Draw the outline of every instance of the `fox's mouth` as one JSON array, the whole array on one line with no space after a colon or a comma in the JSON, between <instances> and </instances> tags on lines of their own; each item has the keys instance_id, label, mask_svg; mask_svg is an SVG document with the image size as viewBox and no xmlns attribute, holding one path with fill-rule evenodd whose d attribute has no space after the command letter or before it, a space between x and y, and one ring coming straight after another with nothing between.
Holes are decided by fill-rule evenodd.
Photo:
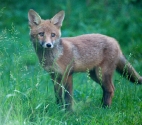
<instances>
[{"instance_id":1,"label":"fox's mouth","mask_svg":"<svg viewBox=\"0 0 142 125\"><path fill-rule=\"evenodd\" d=\"M44 48L53 48L54 47L52 43L40 42L40 45Z\"/></svg>"}]
</instances>

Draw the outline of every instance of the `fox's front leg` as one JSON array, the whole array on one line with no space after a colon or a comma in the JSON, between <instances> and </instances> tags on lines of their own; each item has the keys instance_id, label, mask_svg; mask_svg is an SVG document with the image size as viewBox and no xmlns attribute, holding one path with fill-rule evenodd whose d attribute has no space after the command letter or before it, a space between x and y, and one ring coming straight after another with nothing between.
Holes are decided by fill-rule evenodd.
<instances>
[{"instance_id":1,"label":"fox's front leg","mask_svg":"<svg viewBox=\"0 0 142 125\"><path fill-rule=\"evenodd\" d=\"M62 89L62 87L61 82L62 78L60 75L60 77L54 74L52 74L51 77L54 84L54 89L55 93L56 103L60 106L61 106L62 109L64 106L62 94L63 94Z\"/></svg>"},{"instance_id":2,"label":"fox's front leg","mask_svg":"<svg viewBox=\"0 0 142 125\"><path fill-rule=\"evenodd\" d=\"M72 75L70 75L66 77L65 80L65 86L64 84L65 88L65 93L64 98L65 96L64 100L65 98L65 110L70 111L72 110L73 98L73 84Z\"/></svg>"}]
</instances>

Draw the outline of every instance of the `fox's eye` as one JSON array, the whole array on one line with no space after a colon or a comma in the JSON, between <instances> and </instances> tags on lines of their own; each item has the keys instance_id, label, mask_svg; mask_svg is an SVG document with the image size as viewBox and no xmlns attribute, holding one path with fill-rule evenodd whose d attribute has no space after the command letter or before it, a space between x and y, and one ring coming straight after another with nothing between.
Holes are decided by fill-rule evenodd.
<instances>
[{"instance_id":1,"label":"fox's eye","mask_svg":"<svg viewBox=\"0 0 142 125\"><path fill-rule=\"evenodd\" d=\"M38 33L40 36L44 36L44 32L40 32Z\"/></svg>"},{"instance_id":2,"label":"fox's eye","mask_svg":"<svg viewBox=\"0 0 142 125\"><path fill-rule=\"evenodd\" d=\"M55 37L55 33L51 33L51 37Z\"/></svg>"}]
</instances>

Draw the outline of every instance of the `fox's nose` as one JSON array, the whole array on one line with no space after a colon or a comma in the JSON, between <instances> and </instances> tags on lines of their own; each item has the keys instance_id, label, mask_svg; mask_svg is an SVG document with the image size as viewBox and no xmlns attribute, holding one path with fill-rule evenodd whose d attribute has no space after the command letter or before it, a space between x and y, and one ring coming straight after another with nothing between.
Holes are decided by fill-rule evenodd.
<instances>
[{"instance_id":1,"label":"fox's nose","mask_svg":"<svg viewBox=\"0 0 142 125\"><path fill-rule=\"evenodd\" d=\"M45 45L49 48L52 46L50 45L52 44L48 43Z\"/></svg>"}]
</instances>

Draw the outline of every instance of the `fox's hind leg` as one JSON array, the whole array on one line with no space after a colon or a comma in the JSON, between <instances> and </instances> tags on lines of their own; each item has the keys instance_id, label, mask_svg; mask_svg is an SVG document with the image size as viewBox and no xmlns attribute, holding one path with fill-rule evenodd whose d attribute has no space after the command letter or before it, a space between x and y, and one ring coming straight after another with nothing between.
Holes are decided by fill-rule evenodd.
<instances>
[{"instance_id":1,"label":"fox's hind leg","mask_svg":"<svg viewBox=\"0 0 142 125\"><path fill-rule=\"evenodd\" d=\"M90 77L95 81L101 85L103 92L102 103L103 107L110 106L111 104L112 99L114 92L114 88L112 80L112 73L106 72L104 72L103 67L98 67L92 70L90 70Z\"/></svg>"},{"instance_id":2,"label":"fox's hind leg","mask_svg":"<svg viewBox=\"0 0 142 125\"><path fill-rule=\"evenodd\" d=\"M99 83L100 85L101 81L99 78L99 73L97 72L97 68L94 69L89 71L90 76L92 79L93 80L98 83Z\"/></svg>"},{"instance_id":3,"label":"fox's hind leg","mask_svg":"<svg viewBox=\"0 0 142 125\"><path fill-rule=\"evenodd\" d=\"M103 74L102 78L103 76L102 86L103 92L103 96L102 101L103 107L105 107L110 106L112 101L112 98L114 94L114 86L112 82L112 75L110 74Z\"/></svg>"},{"instance_id":4,"label":"fox's hind leg","mask_svg":"<svg viewBox=\"0 0 142 125\"><path fill-rule=\"evenodd\" d=\"M103 91L103 96L102 101L103 107L106 107L111 105L113 94L114 96L114 87L112 79L114 70L115 70L116 66L115 62L116 64L116 62L113 61L109 62L111 61L107 61L105 62L104 60L104 62L101 66L100 64L102 75L102 82L101 86Z\"/></svg>"}]
</instances>

